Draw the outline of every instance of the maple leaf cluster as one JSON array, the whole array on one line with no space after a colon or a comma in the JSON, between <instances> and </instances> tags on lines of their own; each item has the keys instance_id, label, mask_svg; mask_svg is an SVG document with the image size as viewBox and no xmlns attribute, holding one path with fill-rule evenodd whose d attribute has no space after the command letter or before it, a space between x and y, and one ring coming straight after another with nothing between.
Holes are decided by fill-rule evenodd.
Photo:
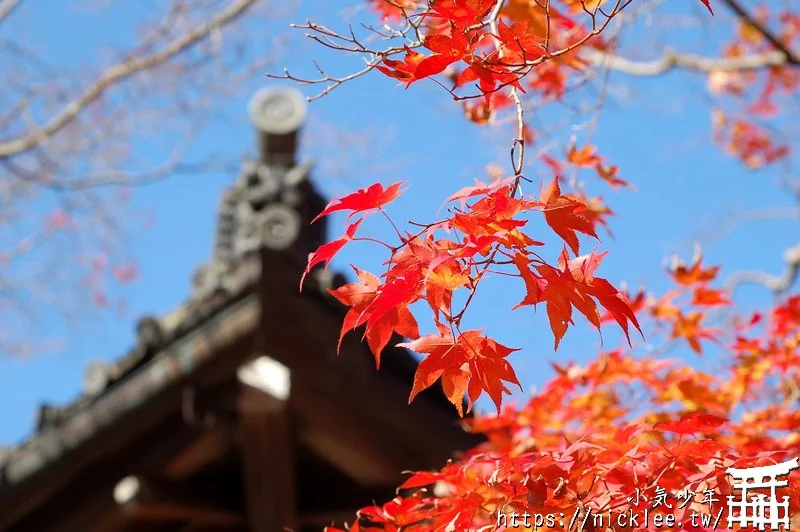
<instances>
[{"instance_id":1,"label":"maple leaf cluster","mask_svg":"<svg viewBox=\"0 0 800 532\"><path fill-rule=\"evenodd\" d=\"M339 338L361 326L379 368L382 351L395 333L412 341L399 344L425 356L417 369L410 400L440 379L446 395L461 415L464 395L468 398L467 412L482 393L486 392L500 411L503 395L511 393L507 385L520 385L506 357L515 351L477 330L461 330L462 318L480 283L491 267L509 266L510 274L522 279L526 295L515 308L544 304L557 347L570 326L575 324L573 308L599 330L601 326L600 308L614 319L629 339L629 324L642 332L628 301L607 280L595 275L606 253L580 254L579 233L597 238L593 220L583 215L588 206L579 198L562 192L557 178L543 188L538 198L519 194L518 181L511 177L462 189L448 198L450 216L424 226L417 234L397 232L397 245L384 244L391 253L381 276L355 268L358 281L330 291L332 295L349 308ZM348 210L346 235L325 244L310 255L305 274L318 264L327 264L347 243L359 240L357 230L365 218L377 212L387 215L384 206L400 196L402 183L384 188L380 183L331 202L319 216ZM565 243L555 266L548 263L534 250L544 245L522 231L528 222L522 214L542 214L545 222ZM409 307L424 299L432 311L436 334L420 336L419 327ZM467 291L467 303L459 310L454 308L454 292Z\"/></svg>"},{"instance_id":2,"label":"maple leaf cluster","mask_svg":"<svg viewBox=\"0 0 800 532\"><path fill-rule=\"evenodd\" d=\"M401 195L403 184L376 184L331 202L319 216L346 211L345 233L310 255L306 271L325 266L350 242L365 241L384 246L388 256L380 275L353 266L357 280L330 292L348 309L339 339L359 328L380 367L382 353L390 342L422 354L409 399L438 382L462 418L485 392L497 413L462 419L467 430L484 435L487 441L436 470L412 472L393 500L361 509L347 529L353 531L496 530L498 514L600 514L638 508L634 492L651 501L662 491L712 495L716 511L729 512L727 497L733 490L725 469L768 465L800 456L800 294L782 297L768 313L737 314L730 293L716 285L721 267L707 265L699 252L689 264L675 259L667 272L676 287L661 295L619 289L597 274L607 252L586 252L584 240L596 239L612 213L600 196L590 196L577 176L586 174L614 190L633 187L589 140L572 141L560 156L542 149L537 158L551 174L532 195L528 189L534 173L524 166L525 150L540 136L526 117L522 98L534 95L540 101L563 100L569 88L592 68L580 49L615 53L603 30L630 3L595 0L432 0L428 2L369 0L384 20L406 25L404 30L380 35L405 37L402 45L375 52L352 37L346 50L374 55L363 72L378 71L408 87L426 78L435 82L463 106L466 118L480 125L492 123L503 108L515 116L516 132L511 151L512 171L462 189L446 200L446 215L430 223L413 223L413 230L401 230L388 213L388 206ZM623 331L628 346L605 350L587 364L552 363L556 375L520 407L502 401L519 382L508 357L516 352L483 330L461 326L480 284L493 275L513 276L525 290L516 308L543 306L556 350L578 317L598 329L611 321ZM797 81L796 58L788 57L786 64L765 69L711 70L707 83L715 95L729 99L727 108L714 110L714 138L747 167L756 169L786 159L790 147L768 127L783 99L793 97ZM776 42L757 24L778 23L780 40L792 51L800 34L800 19L790 11L769 10L766 3L757 13L757 23L742 24L725 52L726 59L774 54ZM658 355L682 344L699 357L716 350L723 365L708 372ZM361 236L361 223L376 213L388 219L397 241L384 242ZM793 525L800 524L800 471L788 476L789 512ZM651 509L685 523L691 511L709 512L707 504L694 498L687 506ZM433 332L424 334L411 308L420 303L431 311ZM630 330L648 331L649 357L636 356ZM605 532L607 524L588 521L579 526L579 532ZM551 234L532 233L534 218ZM558 251L543 244L557 236ZM699 0L713 14L711 1Z\"/></svg>"},{"instance_id":3,"label":"maple leaf cluster","mask_svg":"<svg viewBox=\"0 0 800 532\"><path fill-rule=\"evenodd\" d=\"M544 306L557 349L578 315L600 331L606 315L621 328L630 345L630 327L642 332L634 311L625 295L597 273L606 252L581 253L580 236L598 239L598 226L609 227L606 218L613 213L599 196L589 197L579 185L565 190L564 173L592 169L600 180L615 189L630 186L592 145L570 146L561 162L544 153L542 160L555 173L551 182L542 185L539 195L522 194L524 146L536 140L523 115L520 97L529 90L560 98L571 72L581 72L587 65L576 52L584 45L602 50L606 46L600 33L628 3L602 7L603 2L567 1L542 3L523 0L432 0L428 2L377 2L384 18L405 21L419 39L377 54L378 62L369 66L409 87L417 81L443 74L453 82L450 91L456 100L464 100L469 117L486 124L499 107L517 106L518 135L512 150L513 172L509 177L467 187L447 199L448 216L431 223L415 225L415 231L401 231L384 208L401 194L401 182L385 187L379 183L332 201L319 216L348 211L344 236L327 243L310 255L305 275L318 264L327 267L334 256L350 242L371 240L358 235L363 219L378 212L388 219L398 238L396 243L380 242L390 255L380 276L355 267L358 280L331 292L348 309L339 338L360 327L379 368L382 352L396 334L410 341L400 344L425 356L417 371L410 399L439 380L449 400L463 416L463 397L467 396L467 413L484 391L500 411L503 396L520 383L506 357L515 351L480 330L464 330L461 322L481 283L493 274L520 278L526 294L515 308ZM564 244L551 263L544 258L543 236L526 233L531 216L539 216ZM708 333L697 325L699 314L677 315L674 334L687 339L695 350ZM411 308L416 302L426 302L433 314L434 333L423 335ZM478 89L474 96L461 96L456 91L468 86ZM457 305L455 294L464 294L465 303ZM367 49L353 37L354 49Z\"/></svg>"},{"instance_id":4,"label":"maple leaf cluster","mask_svg":"<svg viewBox=\"0 0 800 532\"><path fill-rule=\"evenodd\" d=\"M463 104L466 117L479 124L491 124L500 109L516 115L516 136L511 150L513 171L459 190L446 200L446 215L430 223L413 223L413 230L401 231L386 208L402 194L402 183L376 184L331 202L319 216L346 211L345 234L311 253L305 273L321 265L325 267L342 248L358 240L384 246L388 256L380 275L354 267L357 280L330 292L348 309L339 338L360 328L379 366L383 351L390 342L422 354L409 399L440 381L445 394L462 418L485 392L495 405L497 413L462 419L466 429L484 435L487 441L437 470L412 472L393 500L361 509L347 529L352 531L496 530L498 513L586 515L637 508L632 493L652 501L660 491L712 494L716 511L727 513L732 486L725 470L774 464L800 455L800 294L783 298L767 313L737 315L729 293L716 285L721 267L705 264L699 251L689 264L675 259L667 272L676 286L660 296L618 288L597 274L607 252L586 252L583 240L597 239L612 212L599 196L590 196L576 176L584 171L615 191L632 187L592 144L572 141L560 157L542 150L537 158L552 175L532 194L523 192L534 173L523 170L525 146L535 143L538 133L525 118L522 97L534 93L542 100L563 100L571 81L590 69L579 49L612 50L602 34L610 21L632 2L593 0L438 0L371 2L384 19L407 24L406 43L377 53L364 71L376 70L408 87L423 79L431 79ZM628 346L605 350L586 364L552 363L556 375L524 404L515 408L502 401L519 382L508 357L516 352L481 329L461 327L480 284L495 274L517 278L525 294L515 308L544 306L556 350L578 317L598 329L612 321L623 331ZM708 85L715 94L738 100L748 119L728 110L714 111L715 139L751 169L771 164L789 156L789 146L776 140L763 122L775 115L780 97L792 97L798 72L788 65L757 71L712 71ZM717 350L725 367L710 372L651 353L647 358L635 355L630 331L648 331L648 341L666 351L682 343L698 356ZM760 28L743 24L725 54L729 58L772 52L775 45ZM387 219L397 239L392 243L360 236L363 220L377 213ZM779 12L781 40L791 47L800 33L800 20L790 12ZM800 525L800 471L788 476L791 523ZM652 510L685 522L690 512L710 510L695 498L687 506ZM426 304L432 315L432 333L423 334L411 307ZM579 527L580 532L606 532L606 526L590 520ZM532 233L535 217L550 234ZM358 53L368 49L357 41L346 39ZM773 16L763 7L757 15L762 22ZM543 244L557 236L558 252ZM711 2L699 1L713 14Z\"/></svg>"},{"instance_id":5,"label":"maple leaf cluster","mask_svg":"<svg viewBox=\"0 0 800 532\"><path fill-rule=\"evenodd\" d=\"M411 23L422 20L418 25L422 40L382 53L382 63L375 66L381 72L404 83L407 87L420 80L442 74L451 82L449 90L456 100L464 100L465 115L474 122L484 124L491 122L497 110L513 105L513 99L504 89L513 88L523 93L533 91L547 97L563 98L571 75L584 69L586 65L576 56L576 50L583 45L600 48L604 46L597 27L597 4L590 20L580 20L587 14L584 3L574 1L541 3L516 0L499 3L495 0L436 0L424 3L381 1L372 2L388 19L404 18ZM618 5L607 16L606 24L622 7ZM477 92L464 95L461 90L467 87L475 88Z\"/></svg>"},{"instance_id":6,"label":"maple leaf cluster","mask_svg":"<svg viewBox=\"0 0 800 532\"><path fill-rule=\"evenodd\" d=\"M637 357L621 349L605 352L584 366L553 364L557 375L518 409L507 405L499 414L464 420L471 431L486 435L487 441L438 470L411 473L395 499L383 505L368 506L355 515L349 531L497 530L497 514L591 514L639 512L646 506L652 514L670 515L687 527L691 512L728 515L727 495L735 495L727 467L747 468L779 463L800 455L800 411L798 407L800 374L800 294L788 297L768 314L734 319L720 342L727 353L724 370L708 373L678 361ZM722 295L706 296L716 271L696 261L689 265L679 264L670 272L681 290L701 291L702 303L719 300ZM793 471L788 478L789 513L793 525L800 522L800 471ZM603 532L608 524L589 519L581 530ZM660 492L672 495L672 503L653 505ZM663 312L663 304L638 300L654 309L653 316ZM674 501L675 494L692 493L685 505ZM646 526L632 526L631 530L648 530Z\"/></svg>"}]
</instances>

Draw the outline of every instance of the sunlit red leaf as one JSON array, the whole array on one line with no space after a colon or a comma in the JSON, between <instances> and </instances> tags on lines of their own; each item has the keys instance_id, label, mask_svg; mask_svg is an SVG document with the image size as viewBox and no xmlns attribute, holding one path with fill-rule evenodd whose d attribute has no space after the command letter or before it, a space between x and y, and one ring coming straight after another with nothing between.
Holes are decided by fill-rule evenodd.
<instances>
[{"instance_id":1,"label":"sunlit red leaf","mask_svg":"<svg viewBox=\"0 0 800 532\"><path fill-rule=\"evenodd\" d=\"M332 200L321 213L316 216L312 222L317 220L322 217L335 212L346 210L353 211L347 216L348 224L350 219L354 214L367 212L381 208L396 199L402 192L400 189L404 182L400 182L391 185L384 189L382 183L377 183L341 198Z\"/></svg>"},{"instance_id":2,"label":"sunlit red leaf","mask_svg":"<svg viewBox=\"0 0 800 532\"><path fill-rule=\"evenodd\" d=\"M691 412L681 417L680 421L666 421L658 423L653 428L660 431L672 432L680 434L704 433L713 432L725 424L726 420L717 416L701 412Z\"/></svg>"},{"instance_id":3,"label":"sunlit red leaf","mask_svg":"<svg viewBox=\"0 0 800 532\"><path fill-rule=\"evenodd\" d=\"M360 224L363 219L349 225L344 236L338 239L332 240L323 244L315 251L309 254L307 265L300 280L300 286L301 290L306 276L311 270L315 266L320 263L325 262L325 270L333 258L346 244L352 240Z\"/></svg>"},{"instance_id":4,"label":"sunlit red leaf","mask_svg":"<svg viewBox=\"0 0 800 532\"><path fill-rule=\"evenodd\" d=\"M585 204L576 197L569 195L562 195L558 179L554 179L543 191L540 199L547 224L567 243L575 254L579 254L579 242L576 231L597 238L595 230L591 222L584 214L587 208Z\"/></svg>"}]
</instances>

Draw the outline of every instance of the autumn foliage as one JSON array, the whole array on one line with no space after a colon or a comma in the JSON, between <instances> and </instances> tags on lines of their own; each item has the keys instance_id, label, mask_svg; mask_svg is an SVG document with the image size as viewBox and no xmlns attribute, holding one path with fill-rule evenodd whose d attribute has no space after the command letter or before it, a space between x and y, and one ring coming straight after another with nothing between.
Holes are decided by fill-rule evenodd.
<instances>
[{"instance_id":1,"label":"autumn foliage","mask_svg":"<svg viewBox=\"0 0 800 532\"><path fill-rule=\"evenodd\" d=\"M583 515L636 506L628 497L638 490L651 501L660 490L714 494L713 514L726 507L731 488L724 469L769 464L800 455L800 379L800 296L782 297L769 312L739 315L718 276L719 266L706 264L700 252L688 263L676 259L668 270L675 288L667 293L628 292L603 279L600 229L608 232L611 209L566 177L581 170L609 189L635 188L593 145L572 144L562 153L539 153L533 162L524 149L536 142L536 131L526 117L525 97L563 98L570 79L592 67L592 59L612 48L604 33L610 22L636 1L431 0L421 1L371 1L382 20L405 27L406 43L378 51L350 35L308 25L344 51L368 54L367 68L346 80L374 71L399 81L406 88L429 78L463 106L467 120L490 125L498 112L507 112L516 122L509 170L451 194L437 219L401 227L391 207L407 185L377 183L331 202L319 216L347 212L345 233L309 255L307 272L321 264L324 268L341 249L355 241L368 241L386 251L385 269L377 274L354 267L357 280L330 292L348 308L341 337L357 329L365 338L380 368L381 354L396 334L407 340L399 345L422 355L409 398L438 383L462 417L484 392L496 406L496 415L464 418L467 429L487 435L487 442L435 471L411 473L394 501L361 510L349 530L494 530L499 512ZM544 308L555 349L578 320L600 331L607 323L622 330L628 345L603 349L589 365L553 363L557 376L520 408L504 404L504 399L519 382L507 356L518 350L485 331L461 327L476 292L497 274L517 279L520 307ZM771 138L769 130L734 115L744 112L768 117L780 92L789 90L798 75L786 65L762 69L712 71L708 84L728 107L713 111L715 140L750 168L771 164L787 156L789 148ZM655 345L681 342L699 356L712 343L727 353L723 370L707 373L680 361L632 354L634 334ZM726 48L726 60L774 51L776 44L751 21L737 30L734 42ZM395 236L387 242L359 236L361 223L370 216L383 217ZM800 30L796 15L781 13L784 42L792 43ZM423 334L412 307L421 302L430 309L432 334ZM791 514L800 516L800 474L790 476ZM680 518L707 505L696 500L680 509L656 509ZM534 220L543 221L549 235L531 231ZM304 83L331 82L325 93L342 81L329 78ZM580 524L581 531L608 527ZM559 247L544 245L557 236ZM715 6L699 0L711 14Z\"/></svg>"}]
</instances>

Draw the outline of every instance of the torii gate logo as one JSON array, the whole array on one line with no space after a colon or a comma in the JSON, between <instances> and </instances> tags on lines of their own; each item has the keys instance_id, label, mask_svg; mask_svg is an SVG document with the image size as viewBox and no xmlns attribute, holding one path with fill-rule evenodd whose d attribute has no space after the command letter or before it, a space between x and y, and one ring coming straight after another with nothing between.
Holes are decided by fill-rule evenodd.
<instances>
[{"instance_id":1,"label":"torii gate logo","mask_svg":"<svg viewBox=\"0 0 800 532\"><path fill-rule=\"evenodd\" d=\"M778 502L776 488L788 486L788 480L778 480L778 477L786 476L792 471L799 468L798 457L789 461L768 466L749 468L728 468L725 472L740 482L733 485L734 490L741 490L741 497L738 501L734 495L728 495L728 528L738 523L742 528L751 526L763 532L768 524L772 531L777 531L781 525L788 531L790 526L789 505L789 496L782 496L782 502ZM769 495L756 491L769 489ZM732 515L735 509L739 510L738 515Z\"/></svg>"}]
</instances>

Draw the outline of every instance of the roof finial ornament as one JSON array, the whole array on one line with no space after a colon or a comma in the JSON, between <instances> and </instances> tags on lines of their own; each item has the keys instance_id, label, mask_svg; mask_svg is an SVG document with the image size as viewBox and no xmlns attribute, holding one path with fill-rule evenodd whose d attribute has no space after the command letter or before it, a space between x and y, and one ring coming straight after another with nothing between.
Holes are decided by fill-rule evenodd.
<instances>
[{"instance_id":1,"label":"roof finial ornament","mask_svg":"<svg viewBox=\"0 0 800 532\"><path fill-rule=\"evenodd\" d=\"M304 98L300 92L294 89L283 87L268 87L262 89L254 95L249 104L249 113L251 121L258 131L259 135L259 148L260 162L268 166L275 165L281 166L287 170L295 166L298 133L307 115L307 105Z\"/></svg>"},{"instance_id":2,"label":"roof finial ornament","mask_svg":"<svg viewBox=\"0 0 800 532\"><path fill-rule=\"evenodd\" d=\"M309 215L309 201L314 193L307 180L312 167L310 163L297 163L296 156L299 132L308 112L303 95L294 89L282 87L267 87L257 92L249 102L248 113L258 135L258 158L244 161L239 175L231 186L224 191L220 201L214 257L211 263L198 269L194 281L193 300L202 299L214 292L227 290L230 283L226 282L241 260L262 248L284 251L296 248L305 226L316 213ZM306 246L301 243L297 250L305 258Z\"/></svg>"}]
</instances>

